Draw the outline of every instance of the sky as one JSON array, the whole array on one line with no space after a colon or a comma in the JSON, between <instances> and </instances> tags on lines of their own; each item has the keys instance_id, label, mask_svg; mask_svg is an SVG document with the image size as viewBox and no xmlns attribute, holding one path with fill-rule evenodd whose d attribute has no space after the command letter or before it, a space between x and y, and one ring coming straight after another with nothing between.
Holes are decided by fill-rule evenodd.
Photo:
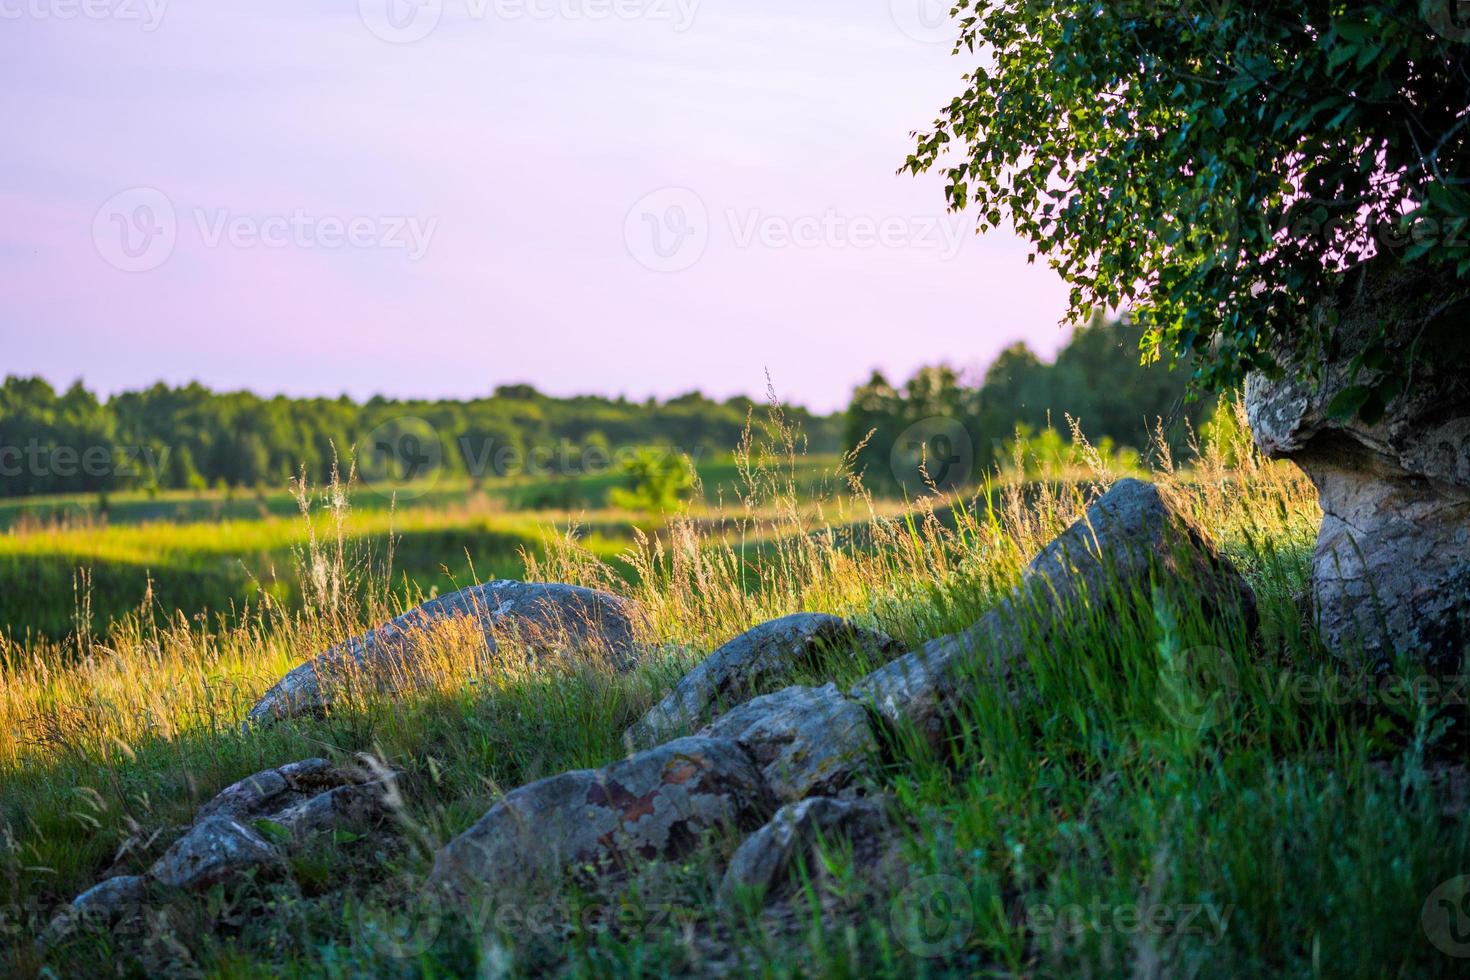
<instances>
[{"instance_id":1,"label":"sky","mask_svg":"<svg viewBox=\"0 0 1470 980\"><path fill-rule=\"evenodd\" d=\"M469 397L522 381L548 392L670 397L697 388L714 397L763 392L768 374L779 396L823 411L840 408L874 367L897 379L941 360L975 371L1017 339L1046 354L1062 344L1066 289L1052 270L1027 264L1028 245L1007 231L975 237L973 217L945 215L941 178L897 175L918 130L959 90L968 61L952 55L947 0L0 0L0 374L32 374L109 393L162 381L297 395Z\"/></svg>"}]
</instances>

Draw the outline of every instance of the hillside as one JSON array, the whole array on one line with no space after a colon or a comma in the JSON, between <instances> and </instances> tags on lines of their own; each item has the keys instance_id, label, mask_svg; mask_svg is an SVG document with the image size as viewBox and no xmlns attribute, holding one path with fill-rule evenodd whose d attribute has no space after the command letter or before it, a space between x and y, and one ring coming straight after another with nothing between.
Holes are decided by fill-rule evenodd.
<instances>
[{"instance_id":1,"label":"hillside","mask_svg":"<svg viewBox=\"0 0 1470 980\"><path fill-rule=\"evenodd\" d=\"M1455 962L1437 904L1470 856L1464 792L1464 705L1404 678L1345 675L1315 643L1293 599L1305 583L1318 514L1310 486L1240 446L1213 446L1189 468L1152 477L1241 571L1255 596L1255 617L1233 603L1203 615L1200 590L1099 585L1045 630L1016 698L967 684L938 740L898 726L847 787L875 819L796 856L764 901L721 901L723 879L749 826L696 835L672 858L648 856L606 879L571 870L539 899L460 906L437 896L446 846L535 780L630 759L623 733L719 645L779 615L822 611L893 638L896 650L833 642L771 686L836 683L843 691L899 652L966 628L1000 607L1030 561L1114 482L1114 475L1003 492L987 512L942 499L923 501L909 520L874 516L860 549L830 531L862 514L862 500L808 506L769 470L757 514L743 529L775 543L750 562L741 532L711 535L689 520L631 550L627 577L570 542L524 569L523 578L610 589L643 612L629 640L647 652L630 669L610 659L542 659L512 642L491 658L463 631L433 631L412 673L384 689L349 686L325 713L241 729L244 713L293 666L400 611L356 590L331 536L319 537L301 572L313 599L300 614L264 615L230 629L125 623L83 651L38 645L9 654L0 725L18 736L0 752L1 819L10 828L3 872L12 974L161 971L216 975L668 974L723 971L775 975L1311 975L1324 963L1339 976L1450 975ZM346 792L397 774L383 815L293 844L297 816L255 820L255 831L290 858L201 888L139 885L148 916L98 921L34 946L65 902L105 878L155 873L204 803L238 779L312 758L344 772ZM955 508L948 524L923 516L945 503Z\"/></svg>"}]
</instances>

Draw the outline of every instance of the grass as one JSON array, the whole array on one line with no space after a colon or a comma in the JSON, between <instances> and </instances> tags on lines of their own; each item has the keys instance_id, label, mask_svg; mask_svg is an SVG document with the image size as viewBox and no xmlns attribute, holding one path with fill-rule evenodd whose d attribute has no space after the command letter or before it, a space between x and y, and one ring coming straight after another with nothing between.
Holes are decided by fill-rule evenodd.
<instances>
[{"instance_id":1,"label":"grass","mask_svg":"<svg viewBox=\"0 0 1470 980\"><path fill-rule=\"evenodd\" d=\"M618 759L622 733L700 654L761 620L800 609L837 612L915 645L978 619L1051 536L1076 518L1112 475L997 486L980 501L925 499L899 518L857 492L812 499L793 471L794 454L779 442L766 456L744 454L742 492L721 510L676 518L656 534L635 534L616 562L569 534L555 535L527 558L526 577L613 587L649 609L644 639L663 651L623 676L590 663L539 664L512 652L485 668L461 635L436 633L429 685L408 695L355 697L329 715L243 736L236 724L256 696L304 657L391 613L404 600L355 548L341 496L331 499L301 554L299 607L264 605L237 623L126 617L105 634L7 645L0 701L0 932L11 945L0 971L13 976L177 972L214 976L660 975L721 969L767 975L1454 976L1464 964L1431 943L1434 889L1470 868L1470 825L1447 780L1465 762L1464 707L1397 679L1344 672L1318 646L1298 607L1319 515L1311 489L1294 471L1263 464L1244 445L1210 447L1185 469L1164 461L1154 477L1216 535L1259 592L1261 627L1251 636L1240 615L1206 623L1184 589L1161 586L1075 609L1060 640L1030 650L1032 681L1018 700L978 685L942 746L899 736L876 761L870 785L906 828L898 855L881 867L857 866L844 847L828 847L771 914L722 917L712 909L724 839L684 861L648 865L611 901L570 890L545 908L496 909L497 915L440 914L421 888L434 848L470 824L505 791L540 777ZM140 932L84 935L41 958L30 943L56 906L110 872L144 868L218 789L259 769L325 753L348 761L365 753L404 772L395 833L326 843L296 861L288 879L223 885L200 899L170 901ZM836 652L798 680L850 682L868 667Z\"/></svg>"},{"instance_id":2,"label":"grass","mask_svg":"<svg viewBox=\"0 0 1470 980\"><path fill-rule=\"evenodd\" d=\"M0 500L0 632L57 640L79 630L105 632L111 623L146 606L149 615L224 617L238 624L267 596L277 604L299 608L302 596L293 572L297 553L308 537L293 492L210 491L113 494L102 511L98 498L81 496ZM453 591L473 579L520 575L522 551L540 551L544 528L578 524L583 546L612 562L630 544L632 527L655 528L662 523L650 516L607 506L608 495L625 481L615 473L561 479L514 477L475 486L450 480L404 487L359 489L346 532L360 550L384 553L392 540L399 597ZM714 513L739 482L739 469L733 458L706 460L699 468L702 493L696 509ZM835 457L802 458L796 477L802 487L814 486L838 462ZM79 607L78 592L85 592L87 604Z\"/></svg>"}]
</instances>

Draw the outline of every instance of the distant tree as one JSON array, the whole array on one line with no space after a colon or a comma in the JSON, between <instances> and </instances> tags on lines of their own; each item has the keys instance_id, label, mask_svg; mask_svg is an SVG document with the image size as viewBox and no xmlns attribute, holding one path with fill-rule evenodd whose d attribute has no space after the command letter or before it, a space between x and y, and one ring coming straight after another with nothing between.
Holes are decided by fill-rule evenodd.
<instances>
[{"instance_id":1,"label":"distant tree","mask_svg":"<svg viewBox=\"0 0 1470 980\"><path fill-rule=\"evenodd\" d=\"M623 471L629 480L629 487L612 489L609 499L615 506L658 513L675 510L692 492L696 485L695 471L686 457L659 449L645 448L637 451L624 463Z\"/></svg>"},{"instance_id":2,"label":"distant tree","mask_svg":"<svg viewBox=\"0 0 1470 980\"><path fill-rule=\"evenodd\" d=\"M513 384L498 386L494 391L494 397L514 401L532 401L543 397L535 387L529 384Z\"/></svg>"},{"instance_id":3,"label":"distant tree","mask_svg":"<svg viewBox=\"0 0 1470 980\"><path fill-rule=\"evenodd\" d=\"M896 440L936 438L952 442L960 426L969 440L964 459L974 462L974 475L1008 460L1019 428L1032 435L1036 446L1070 439L1067 416L1077 420L1085 436L1094 443L1146 449L1160 419L1174 449L1180 448L1188 437L1190 423L1197 424L1209 415L1210 404L1185 402L1187 377L1162 365L1140 365L1136 347L1139 328L1125 321L1097 316L1087 326L1076 329L1053 363L1044 362L1022 342L1005 348L985 371L978 388L966 386L954 369L943 365L920 369L899 391L879 371L855 391L847 415L847 439L852 446L868 437L857 461L869 488L920 493L924 487L913 485L913 466L902 465L904 454L894 455ZM895 482L895 468L902 471L902 487ZM929 446L932 455L944 446Z\"/></svg>"},{"instance_id":4,"label":"distant tree","mask_svg":"<svg viewBox=\"0 0 1470 980\"><path fill-rule=\"evenodd\" d=\"M270 474L270 463L269 452L263 439L254 432L248 432L239 438L235 455L236 465L236 474L235 485L243 487L255 487L266 481Z\"/></svg>"},{"instance_id":5,"label":"distant tree","mask_svg":"<svg viewBox=\"0 0 1470 980\"><path fill-rule=\"evenodd\" d=\"M202 490L208 485L198 470L190 447L185 443L173 450L169 456L166 481L166 485L172 488Z\"/></svg>"},{"instance_id":6,"label":"distant tree","mask_svg":"<svg viewBox=\"0 0 1470 980\"><path fill-rule=\"evenodd\" d=\"M892 483L888 463L893 446L906 417L907 410L901 395L880 370L874 370L868 380L854 391L847 413L846 442L857 451L853 466L870 487L880 490L891 489Z\"/></svg>"},{"instance_id":7,"label":"distant tree","mask_svg":"<svg viewBox=\"0 0 1470 980\"><path fill-rule=\"evenodd\" d=\"M503 386L496 396L466 401L398 401L377 395L361 406L345 398L319 399L261 398L248 392L216 393L194 382L177 388L161 384L116 395L105 403L79 384L60 395L42 379L8 378L0 388L0 495L101 490L143 486L141 479L105 466L91 475L68 461L89 449L110 454L118 446L145 447L166 464L159 481L168 486L189 485L186 461L209 485L280 485L304 467L308 478L319 483L330 478L334 463L346 471L352 446L375 427L388 423L391 436L404 419L422 419L430 428L412 423L413 433L421 442L437 432L443 449L440 465L444 474L470 474L482 479L523 471L533 449L541 466L554 473L583 446L611 450L659 443L687 451L727 451L737 445L753 402L744 398L718 404L694 392L664 404L588 395L559 399L544 396L528 385ZM786 414L808 434L813 453L836 452L841 446L841 417L820 417L794 407Z\"/></svg>"}]
</instances>

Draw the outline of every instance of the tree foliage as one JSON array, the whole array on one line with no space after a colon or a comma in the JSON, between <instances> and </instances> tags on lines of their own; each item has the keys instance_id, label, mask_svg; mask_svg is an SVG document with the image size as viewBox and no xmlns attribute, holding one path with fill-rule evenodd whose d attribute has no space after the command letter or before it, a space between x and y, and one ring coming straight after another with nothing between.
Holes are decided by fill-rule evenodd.
<instances>
[{"instance_id":1,"label":"tree foliage","mask_svg":"<svg viewBox=\"0 0 1470 980\"><path fill-rule=\"evenodd\" d=\"M349 399L263 397L247 392L218 393L198 384L124 392L104 402L78 383L60 394L41 378L8 377L0 385L0 496L155 488L196 489L206 485L281 486L303 470L314 483L329 480L333 466L356 465L364 479L408 479L438 475L467 476L477 482L518 475L586 475L612 468L611 451L648 446L672 447L683 453L726 452L739 441L754 403L742 397L719 403L695 392L662 403L590 396L554 399L527 385L502 386L489 398L460 401L401 401L377 397L360 404ZM787 413L803 427L815 452L838 451L841 421L791 407ZM411 445L415 451L398 460L392 453Z\"/></svg>"},{"instance_id":2,"label":"tree foliage","mask_svg":"<svg viewBox=\"0 0 1470 980\"><path fill-rule=\"evenodd\" d=\"M957 0L958 50L978 62L956 97L918 142L904 169L943 171L952 209L975 208L982 230L1008 219L1071 284L1073 311L1128 308L1145 328L1144 354L1169 358L1192 352L1195 380L1214 387L1235 385L1249 370L1278 368L1272 351L1285 349L1310 361L1331 323L1330 304L1347 270L1385 252L1458 281L1470 268L1470 23L1457 19L1457 0Z\"/></svg>"},{"instance_id":3,"label":"tree foliage","mask_svg":"<svg viewBox=\"0 0 1470 980\"><path fill-rule=\"evenodd\" d=\"M855 391L847 415L847 442L862 447L855 464L869 486L878 490L900 489L915 496L926 491L914 468L896 463L895 447L910 439L949 441L951 457L955 440L965 443L960 454L971 479L995 465L1009 463L1009 446L1019 430L1040 435L1043 441L1057 442L1070 438L1069 418L1075 420L1085 436L1098 444L1146 449L1161 426L1173 449L1182 449L1190 434L1209 418L1210 405L1202 401L1186 404L1187 377L1160 364L1140 367L1137 354L1139 329L1127 321L1096 316L1088 326L1077 328L1054 362L1044 362L1022 342L1004 349L975 383L967 383L954 368L943 365L923 368L899 388L878 371ZM930 458L940 457L943 446L929 445Z\"/></svg>"},{"instance_id":4,"label":"tree foliage","mask_svg":"<svg viewBox=\"0 0 1470 980\"><path fill-rule=\"evenodd\" d=\"M615 506L658 513L676 510L682 502L691 496L697 484L695 470L687 457L673 453L644 447L623 462L622 469L632 486L614 488L609 499Z\"/></svg>"}]
</instances>

